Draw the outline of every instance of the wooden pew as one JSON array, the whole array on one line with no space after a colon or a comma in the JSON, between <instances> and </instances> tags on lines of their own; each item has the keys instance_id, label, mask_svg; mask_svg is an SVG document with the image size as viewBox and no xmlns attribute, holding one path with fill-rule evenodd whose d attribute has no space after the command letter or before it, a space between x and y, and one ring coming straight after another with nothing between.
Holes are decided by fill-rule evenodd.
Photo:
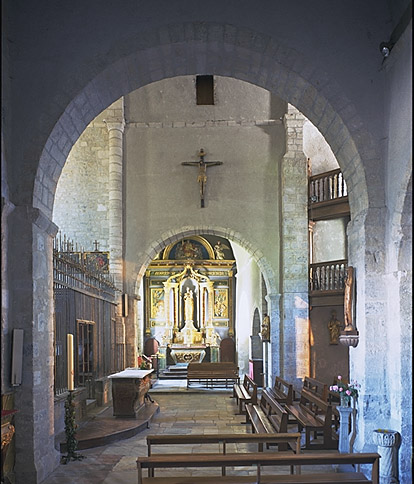
<instances>
[{"instance_id":1,"label":"wooden pew","mask_svg":"<svg viewBox=\"0 0 414 484\"><path fill-rule=\"evenodd\" d=\"M274 386L272 387L267 387L265 390L277 401L281 404L293 404L293 385L287 382L280 377L276 376Z\"/></svg>"},{"instance_id":2,"label":"wooden pew","mask_svg":"<svg viewBox=\"0 0 414 484\"><path fill-rule=\"evenodd\" d=\"M196 382L207 387L223 387L227 388L230 386L239 382L239 370L237 365L231 362L211 363L210 362L204 363L192 362L188 364L187 373L187 389L192 385L190 384Z\"/></svg>"},{"instance_id":3,"label":"wooden pew","mask_svg":"<svg viewBox=\"0 0 414 484\"><path fill-rule=\"evenodd\" d=\"M186 445L202 444L205 445L214 445L214 448L221 447L223 455L227 453L227 445L244 443L251 444L257 444L259 453L263 451L263 443L270 444L289 446L297 453L301 452L300 444L301 440L301 433L273 433L271 434L210 434L170 435L148 435L147 440L148 456L154 455L152 454L154 446L173 445L182 447ZM225 475L225 466L222 470L222 475ZM149 469L149 476L154 471ZM293 467L291 471L293 474Z\"/></svg>"},{"instance_id":4,"label":"wooden pew","mask_svg":"<svg viewBox=\"0 0 414 484\"><path fill-rule=\"evenodd\" d=\"M305 449L337 449L338 445L337 436L332 427L332 407L330 404L304 389L303 388L299 404L286 405L285 408L290 415L296 420L299 432L305 429ZM311 444L311 432L313 432L315 438L319 432L322 434L322 443L315 443Z\"/></svg>"},{"instance_id":5,"label":"wooden pew","mask_svg":"<svg viewBox=\"0 0 414 484\"><path fill-rule=\"evenodd\" d=\"M239 414L243 414L243 405L251 403L256 405L257 401L257 385L246 373L244 376L243 384L234 384L233 389L233 396L236 400L239 406Z\"/></svg>"},{"instance_id":6,"label":"wooden pew","mask_svg":"<svg viewBox=\"0 0 414 484\"><path fill-rule=\"evenodd\" d=\"M260 400L259 404L245 404L246 414L246 422L251 424L253 433L287 433L288 417L287 411L265 391L263 391ZM279 450L287 450L288 447L286 443L280 443Z\"/></svg>"},{"instance_id":7,"label":"wooden pew","mask_svg":"<svg viewBox=\"0 0 414 484\"><path fill-rule=\"evenodd\" d=\"M305 376L303 383L303 389L313 394L319 398L325 401L327 401L328 397L328 385L322 382L310 377Z\"/></svg>"},{"instance_id":8,"label":"wooden pew","mask_svg":"<svg viewBox=\"0 0 414 484\"><path fill-rule=\"evenodd\" d=\"M141 457L137 458L138 484L194 484L194 482L205 484L217 484L221 482L228 484L258 483L265 484L331 484L338 483L361 484L379 484L379 453L357 453L353 454L331 453L293 454L287 453L247 453L225 454L220 453L204 454L195 454L153 455L149 457ZM174 477L169 470L168 477L154 477L152 470L160 468L209 468L213 467L224 468L236 466L256 466L256 476L227 475L201 476L198 472L196 477ZM303 473L303 467L319 465L350 465L357 466L368 463L372 466L371 479L367 479L361 472L334 472L330 471L323 473ZM301 466L302 474L290 474L264 475L261 470L266 466ZM151 477L143 477L143 469L151 471Z\"/></svg>"},{"instance_id":9,"label":"wooden pew","mask_svg":"<svg viewBox=\"0 0 414 484\"><path fill-rule=\"evenodd\" d=\"M283 433L261 434L238 434L230 433L228 434L200 434L178 435L174 434L148 435L146 439L147 440L148 456L153 455L153 450L154 446L171 445L190 445L201 444L206 445L213 444L217 444L221 446L223 455L227 453L227 444L240 443L247 443L258 444L258 452L263 443L281 443L290 444L298 454L301 450L300 445L301 433Z\"/></svg>"}]
</instances>

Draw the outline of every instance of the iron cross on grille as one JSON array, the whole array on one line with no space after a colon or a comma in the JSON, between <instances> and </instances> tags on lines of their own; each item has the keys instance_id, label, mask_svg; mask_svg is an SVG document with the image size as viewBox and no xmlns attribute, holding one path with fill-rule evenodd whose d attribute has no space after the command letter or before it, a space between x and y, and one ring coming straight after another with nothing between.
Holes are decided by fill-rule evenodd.
<instances>
[{"instance_id":1,"label":"iron cross on grille","mask_svg":"<svg viewBox=\"0 0 414 484\"><path fill-rule=\"evenodd\" d=\"M204 208L204 198L205 190L207 179L207 168L211 166L220 165L224 163L220 161L203 161L206 154L204 150L201 148L199 152L200 161L185 162L181 162L182 165L191 166L199 166L199 172L197 180L199 184L200 188L200 192L201 208Z\"/></svg>"}]
</instances>

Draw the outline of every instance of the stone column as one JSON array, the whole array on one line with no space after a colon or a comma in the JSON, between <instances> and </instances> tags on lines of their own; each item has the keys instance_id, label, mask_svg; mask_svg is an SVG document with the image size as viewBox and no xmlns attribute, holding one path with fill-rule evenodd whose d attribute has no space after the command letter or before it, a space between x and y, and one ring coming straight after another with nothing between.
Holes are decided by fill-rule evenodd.
<instances>
[{"instance_id":1,"label":"stone column","mask_svg":"<svg viewBox=\"0 0 414 484\"><path fill-rule=\"evenodd\" d=\"M124 291L123 275L123 134L125 126L123 115L108 118L104 120L106 124L109 134L109 240L110 262L110 271L114 278L114 284L118 290L116 299L117 305L116 324L119 326L124 324L124 319L122 316L122 303L121 298ZM128 344L125 344L125 362L127 366L130 365L135 366L136 356L136 348ZM127 341L135 341L134 334L127 336ZM127 332L132 328L126 328Z\"/></svg>"},{"instance_id":2,"label":"stone column","mask_svg":"<svg viewBox=\"0 0 414 484\"><path fill-rule=\"evenodd\" d=\"M374 431L373 436L374 443L378 446L378 453L381 455L379 472L380 478L380 484L399 484L398 473L398 447L400 443L400 435L398 432L391 430L385 430L379 429Z\"/></svg>"},{"instance_id":3,"label":"stone column","mask_svg":"<svg viewBox=\"0 0 414 484\"><path fill-rule=\"evenodd\" d=\"M286 151L281 164L281 218L282 222L281 247L283 256L281 266L281 322L280 329L283 339L281 346L284 352L281 356L278 374L283 376L297 388L302 387L302 378L309 374L310 364L309 331L308 258L308 241L308 181L307 160L303 150L303 126L305 118L297 109L288 104L288 111L285 115L284 120L286 132Z\"/></svg>"},{"instance_id":4,"label":"stone column","mask_svg":"<svg viewBox=\"0 0 414 484\"><path fill-rule=\"evenodd\" d=\"M16 448L16 482L29 483L42 482L59 464L60 456L54 445L54 356L53 337L54 333L53 318L53 238L57 232L57 227L39 209L26 206L16 206L8 217L9 238L7 246L7 254L9 265L8 281L11 302L9 312L10 329L20 329L24 330L22 385L15 387L15 406L18 411L15 416L16 428L15 440Z\"/></svg>"},{"instance_id":5,"label":"stone column","mask_svg":"<svg viewBox=\"0 0 414 484\"><path fill-rule=\"evenodd\" d=\"M111 118L105 120L106 125L109 133L109 238L110 260L110 270L114 277L115 286L123 293L123 135L125 124L124 119L119 119Z\"/></svg>"}]
</instances>

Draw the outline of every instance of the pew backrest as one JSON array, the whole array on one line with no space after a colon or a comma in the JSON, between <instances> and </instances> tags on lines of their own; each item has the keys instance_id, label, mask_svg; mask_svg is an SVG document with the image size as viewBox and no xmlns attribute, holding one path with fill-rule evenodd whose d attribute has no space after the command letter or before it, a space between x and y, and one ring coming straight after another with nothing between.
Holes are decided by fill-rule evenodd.
<instances>
[{"instance_id":1,"label":"pew backrest","mask_svg":"<svg viewBox=\"0 0 414 484\"><path fill-rule=\"evenodd\" d=\"M261 393L260 402L260 406L268 419L270 421L276 432L287 432L288 418L288 414L286 410L265 390Z\"/></svg>"},{"instance_id":2,"label":"pew backrest","mask_svg":"<svg viewBox=\"0 0 414 484\"><path fill-rule=\"evenodd\" d=\"M267 392L275 399L282 404L292 404L294 391L293 390L293 385L289 383L283 379L276 375L274 386L271 388L266 388Z\"/></svg>"},{"instance_id":3,"label":"pew backrest","mask_svg":"<svg viewBox=\"0 0 414 484\"><path fill-rule=\"evenodd\" d=\"M357 453L353 454L337 453L322 453L294 454L278 452L274 453L268 453L258 452L260 453L204 454L191 454L155 455L148 457L138 457L137 461L138 475L138 484L144 483L143 470L148 469L152 471L157 468L200 468L221 467L221 468L241 466L257 466L257 481L260 481L260 468L266 466L301 466L301 475L289 476L289 483L326 482L363 482L375 484L379 484L379 461L380 455L376 453ZM363 474L354 472L350 473L323 473L323 481L314 480L318 477L314 472L307 474L303 473L303 466L325 465L332 466L349 464L356 466L367 464L372 465L371 480L367 479ZM223 472L223 476L213 476L209 481L204 478L203 482L230 482ZM157 482L157 478L146 478L145 482ZM185 482L171 478L168 482ZM278 474L279 482L282 475ZM236 482L233 478L232 482Z\"/></svg>"},{"instance_id":4,"label":"pew backrest","mask_svg":"<svg viewBox=\"0 0 414 484\"><path fill-rule=\"evenodd\" d=\"M315 395L321 399L327 401L328 397L328 385L320 381L310 377L305 376L303 383L303 389Z\"/></svg>"},{"instance_id":5,"label":"pew backrest","mask_svg":"<svg viewBox=\"0 0 414 484\"><path fill-rule=\"evenodd\" d=\"M243 386L247 392L250 396L250 401L255 404L257 401L257 384L246 374L245 373L243 382Z\"/></svg>"},{"instance_id":6,"label":"pew backrest","mask_svg":"<svg viewBox=\"0 0 414 484\"><path fill-rule=\"evenodd\" d=\"M332 421L332 406L326 401L318 397L314 394L305 390L302 390L299 405L303 410L310 414L323 424L331 425Z\"/></svg>"}]
</instances>

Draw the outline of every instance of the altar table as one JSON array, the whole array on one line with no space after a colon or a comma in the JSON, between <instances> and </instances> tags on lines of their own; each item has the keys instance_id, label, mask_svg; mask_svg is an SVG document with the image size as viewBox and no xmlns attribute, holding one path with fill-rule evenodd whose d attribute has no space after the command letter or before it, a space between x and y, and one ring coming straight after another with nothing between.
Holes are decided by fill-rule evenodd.
<instances>
[{"instance_id":1,"label":"altar table","mask_svg":"<svg viewBox=\"0 0 414 484\"><path fill-rule=\"evenodd\" d=\"M149 375L154 371L153 369L145 370L134 368L128 368L120 372L109 376L112 382L113 414L114 416L125 417L136 417L140 410L144 405L144 398L151 386L150 381L147 377Z\"/></svg>"}]
</instances>

